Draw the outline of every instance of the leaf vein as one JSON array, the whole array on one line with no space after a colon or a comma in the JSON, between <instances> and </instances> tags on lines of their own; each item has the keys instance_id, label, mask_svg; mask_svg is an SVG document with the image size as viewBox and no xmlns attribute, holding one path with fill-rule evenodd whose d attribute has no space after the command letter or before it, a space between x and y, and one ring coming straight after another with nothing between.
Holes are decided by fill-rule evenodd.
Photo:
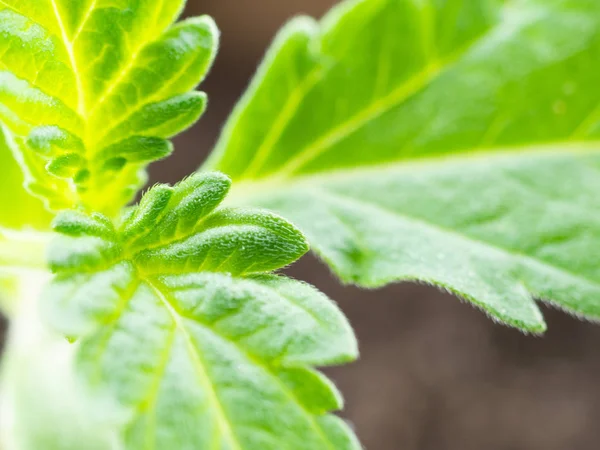
<instances>
[{"instance_id":1,"label":"leaf vein","mask_svg":"<svg viewBox=\"0 0 600 450\"><path fill-rule=\"evenodd\" d=\"M179 327L181 327L189 342L191 350L200 357L199 352L196 351L193 344L193 340L182 319L188 320L202 327L210 333L215 335L221 339L234 345L245 357L256 365L262 368L273 380L284 394L296 405L300 408L316 433L322 438L323 442L327 445L327 449L336 450L317 422L314 415L297 399L295 395L273 372L273 368L257 357L240 346L239 343L229 337L217 332L209 325L204 323L196 318L183 313L175 307L176 302L170 298L169 293L164 291L159 285L160 281L147 281L157 293L169 311L174 317ZM219 413L223 419L227 421L227 417L216 393L210 384L210 379L204 368L204 374L214 394L214 400L218 403L219 409ZM299 308L301 307L294 302L289 302L293 305ZM280 295L283 299L290 300L287 296ZM243 450L240 446L237 450ZM233 430L230 430L233 436Z\"/></svg>"},{"instance_id":2,"label":"leaf vein","mask_svg":"<svg viewBox=\"0 0 600 450\"><path fill-rule=\"evenodd\" d=\"M69 40L56 0L50 0L55 16L59 28L62 36L62 40L70 61L71 66L76 82L78 94L78 111L80 115L85 116L86 107L85 100L85 96L82 79L79 71L77 61L73 47L73 43Z\"/></svg>"},{"instance_id":3,"label":"leaf vein","mask_svg":"<svg viewBox=\"0 0 600 450\"><path fill-rule=\"evenodd\" d=\"M332 199L337 202L342 202L353 205L354 207L367 213L371 213L375 210L387 215L391 215L404 221L409 221L418 225L419 227L432 229L442 234L450 235L459 240L466 241L471 245L475 245L488 248L506 255L533 265L545 267L555 272L558 272L570 278L575 279L600 289L600 281L594 280L573 272L566 268L552 264L547 261L541 261L521 252L511 249L500 247L493 243L478 239L456 231L438 224L433 223L424 219L389 209L382 205L367 202L336 192L334 193L323 188L314 188L315 193L323 197Z\"/></svg>"},{"instance_id":4,"label":"leaf vein","mask_svg":"<svg viewBox=\"0 0 600 450\"><path fill-rule=\"evenodd\" d=\"M496 31L496 27L492 27L483 34L474 39L455 52L446 57L431 61L420 71L401 84L387 95L370 105L306 146L276 172L278 178L288 177L315 159L328 149L362 128L372 121L401 104L416 94L438 77L442 73L450 68L479 43Z\"/></svg>"}]
</instances>

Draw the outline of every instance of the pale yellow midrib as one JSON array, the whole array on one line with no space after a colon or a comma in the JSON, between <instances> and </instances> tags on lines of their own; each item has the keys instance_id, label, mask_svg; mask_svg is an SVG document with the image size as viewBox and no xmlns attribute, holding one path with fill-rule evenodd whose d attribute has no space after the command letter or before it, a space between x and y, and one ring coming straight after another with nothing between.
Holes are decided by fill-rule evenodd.
<instances>
[{"instance_id":1,"label":"pale yellow midrib","mask_svg":"<svg viewBox=\"0 0 600 450\"><path fill-rule=\"evenodd\" d=\"M267 135L262 144L254 154L250 163L244 172L244 176L248 178L254 177L264 165L278 141L281 137L287 126L294 116L300 106L305 95L319 80L322 69L319 67L310 72L303 80L297 81L296 86L292 93L288 96L288 100L280 113L278 118L271 127Z\"/></svg>"},{"instance_id":2,"label":"pale yellow midrib","mask_svg":"<svg viewBox=\"0 0 600 450\"><path fill-rule=\"evenodd\" d=\"M401 104L437 78L443 71L448 69L475 45L480 42L503 24L499 23L491 27L484 33L478 36L444 58L437 59L427 62L422 69L403 82L389 93L369 105L304 148L277 171L277 176L283 178L292 174L320 155L325 151L393 108Z\"/></svg>"},{"instance_id":3,"label":"pale yellow midrib","mask_svg":"<svg viewBox=\"0 0 600 450\"><path fill-rule=\"evenodd\" d=\"M433 62L422 71L412 77L392 92L341 124L308 146L277 171L278 176L282 177L289 176L313 160L325 151L363 127L367 124L418 92L439 74L443 69L443 64Z\"/></svg>"},{"instance_id":4,"label":"pale yellow midrib","mask_svg":"<svg viewBox=\"0 0 600 450\"><path fill-rule=\"evenodd\" d=\"M142 40L141 38L139 44L130 56L128 63L123 67L119 73L110 83L99 98L95 103L89 114L91 116L109 99L117 88L121 86L122 81L129 75L131 74L132 69L136 66L137 60L140 54L149 42L150 42L156 37L154 33L148 32ZM154 11L153 20L153 25L155 25L160 8L157 5ZM164 1L161 0L159 4L164 5ZM149 27L147 28L151 29L153 28Z\"/></svg>"},{"instance_id":5,"label":"pale yellow midrib","mask_svg":"<svg viewBox=\"0 0 600 450\"><path fill-rule=\"evenodd\" d=\"M235 435L226 413L214 388L213 388L211 379L205 367L205 364L194 344L193 339L183 322L183 318L177 310L173 306L167 294L163 293L160 288L149 279L145 278L144 280L156 294L167 309L176 325L176 329L182 332L186 341L186 345L194 364L197 369L201 370L202 384L209 392L211 399L211 403L216 404L218 408L219 420L219 427L227 429L226 438L236 446L235 450L243 450L240 445L239 441ZM334 450L331 441L316 421L315 416L305 408L282 382L261 362L257 361L254 362L266 371L288 399L297 405L305 415L311 427L319 437L327 445L327 449ZM310 315L316 322L320 323L318 319L309 311L287 296L280 294L291 305Z\"/></svg>"},{"instance_id":6,"label":"pale yellow midrib","mask_svg":"<svg viewBox=\"0 0 600 450\"><path fill-rule=\"evenodd\" d=\"M146 281L168 311L178 330L184 338L185 343L203 388L209 397L209 401L214 409L219 429L223 434L229 443L234 446L234 450L243 450L234 434L224 409L213 387L203 361L193 343L193 340L179 314L173 307L161 290L152 283L146 280Z\"/></svg>"},{"instance_id":7,"label":"pale yellow midrib","mask_svg":"<svg viewBox=\"0 0 600 450\"><path fill-rule=\"evenodd\" d=\"M88 21L91 16L92 12L96 9L97 0L92 0L89 7L83 17L77 29L73 35L72 42L76 42L79 36L83 30Z\"/></svg>"},{"instance_id":8,"label":"pale yellow midrib","mask_svg":"<svg viewBox=\"0 0 600 450\"><path fill-rule=\"evenodd\" d=\"M346 166L318 172L280 177L278 173L272 176L254 180L242 179L234 182L232 190L226 200L227 204L243 204L245 198L264 195L286 189L317 185L326 182L352 180L370 175L378 176L392 172L400 174L405 171L429 170L438 166L451 164L486 163L507 158L542 156L552 156L560 157L566 154L590 154L600 152L600 140L589 141L558 141L535 145L521 145L472 149L465 149L459 152L431 155L418 158L411 158L392 160L377 164L363 165L359 167Z\"/></svg>"},{"instance_id":9,"label":"pale yellow midrib","mask_svg":"<svg viewBox=\"0 0 600 450\"><path fill-rule=\"evenodd\" d=\"M78 96L78 114L82 117L86 117L86 110L85 93L82 80L73 46L73 44L69 38L60 13L56 0L50 0L61 35L64 46L69 58L73 74L75 78Z\"/></svg>"},{"instance_id":10,"label":"pale yellow midrib","mask_svg":"<svg viewBox=\"0 0 600 450\"><path fill-rule=\"evenodd\" d=\"M319 137L303 148L294 156L274 172L272 177L284 179L294 174L332 147L387 112L400 105L433 81L442 73L450 68L472 49L507 24L501 19L499 22L490 25L488 29L444 57L433 60L424 65L423 69L408 79L403 81L400 85L385 96L373 102L340 124ZM532 18L524 17L520 26L527 24Z\"/></svg>"}]
</instances>

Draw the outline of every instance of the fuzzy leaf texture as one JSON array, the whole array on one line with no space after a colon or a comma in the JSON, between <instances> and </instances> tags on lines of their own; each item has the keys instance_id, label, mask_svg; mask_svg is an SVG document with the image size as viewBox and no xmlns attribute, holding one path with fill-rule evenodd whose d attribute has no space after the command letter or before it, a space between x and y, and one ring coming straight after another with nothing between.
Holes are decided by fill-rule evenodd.
<instances>
[{"instance_id":1,"label":"fuzzy leaf texture","mask_svg":"<svg viewBox=\"0 0 600 450\"><path fill-rule=\"evenodd\" d=\"M77 364L88 383L100 389L107 389L131 414L122 434L125 449L196 449L267 450L360 449L352 433L341 420L327 413L341 408L341 398L332 384L312 367L348 362L357 356L356 340L344 316L330 300L309 285L271 273L297 259L309 249L302 234L282 218L259 210L217 208L229 191L230 180L222 174L197 174L174 187L158 185L147 192L138 206L129 211L115 227L106 216L66 212L58 216L54 227L61 235L50 250L52 270L57 274L45 296L46 316L56 328L77 341Z\"/></svg>"},{"instance_id":2,"label":"fuzzy leaf texture","mask_svg":"<svg viewBox=\"0 0 600 450\"><path fill-rule=\"evenodd\" d=\"M542 332L546 326L534 298L542 299L572 313L600 320L600 271L596 256L600 247L600 157L600 92L597 77L600 54L600 2L593 0L356 0L343 2L318 23L307 17L294 20L280 33L245 97L235 110L207 167L225 172L236 182L230 198L235 204L264 206L289 218L304 231L313 247L344 281L371 288L402 280L414 280L438 285L476 304L497 320L531 332Z\"/></svg>"},{"instance_id":3,"label":"fuzzy leaf texture","mask_svg":"<svg viewBox=\"0 0 600 450\"><path fill-rule=\"evenodd\" d=\"M50 209L58 210L81 206L113 217L135 194L146 179L144 168L148 163L168 156L172 150L169 138L193 124L205 109L206 95L192 91L205 76L216 54L218 31L209 17L192 18L173 25L185 4L183 0L0 0L0 122L15 159L23 169L28 190L43 199Z\"/></svg>"}]
</instances>

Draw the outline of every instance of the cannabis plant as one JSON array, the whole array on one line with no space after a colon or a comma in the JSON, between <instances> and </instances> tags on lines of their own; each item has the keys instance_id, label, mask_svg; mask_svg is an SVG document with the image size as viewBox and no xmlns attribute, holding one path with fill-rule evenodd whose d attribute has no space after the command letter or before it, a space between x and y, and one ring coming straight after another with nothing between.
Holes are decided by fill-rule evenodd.
<instances>
[{"instance_id":1,"label":"cannabis plant","mask_svg":"<svg viewBox=\"0 0 600 450\"><path fill-rule=\"evenodd\" d=\"M209 16L178 21L184 0L0 0L0 112L1 132L0 293L11 327L3 363L2 406L2 450L353 450L361 448L349 425L333 413L342 407L341 395L316 368L353 361L359 352L352 330L337 306L314 287L282 275L280 270L305 255L310 246L342 281L371 289L404 280L432 283L477 306L495 320L529 333L542 333L546 326L534 298L591 320L600 318L600 157L600 114L597 63L600 58L600 2L593 0L344 0L320 21L298 16L282 29L224 129L214 152L202 168L174 186L158 184L146 190L137 204L130 206L147 181L146 166L173 153L171 138L195 123L206 109L206 94L194 90L207 73L217 53L219 32Z\"/></svg>"}]
</instances>

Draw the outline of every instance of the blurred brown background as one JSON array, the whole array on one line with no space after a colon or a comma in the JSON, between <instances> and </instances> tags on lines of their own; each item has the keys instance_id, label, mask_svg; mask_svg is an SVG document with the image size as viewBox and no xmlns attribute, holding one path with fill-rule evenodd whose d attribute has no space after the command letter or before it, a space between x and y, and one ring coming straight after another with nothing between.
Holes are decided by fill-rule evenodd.
<instances>
[{"instance_id":1,"label":"blurred brown background","mask_svg":"<svg viewBox=\"0 0 600 450\"><path fill-rule=\"evenodd\" d=\"M325 266L308 257L292 269L292 274L316 285L338 301L356 328L361 345L362 358L357 364L329 371L345 394L348 406L342 415L353 423L368 450L592 450L600 448L600 379L600 327L579 322L553 311L545 311L551 331L542 338L525 336L495 324L469 306L431 288L407 285L393 286L381 291L366 292L340 286ZM223 32L222 48L215 68L203 88L210 96L209 112L194 129L177 139L175 157L152 168L153 181L175 182L198 166L210 150L227 115L244 89L274 33L292 15L302 13L320 17L335 1L330 0L189 0L189 13L213 15Z\"/></svg>"}]
</instances>

